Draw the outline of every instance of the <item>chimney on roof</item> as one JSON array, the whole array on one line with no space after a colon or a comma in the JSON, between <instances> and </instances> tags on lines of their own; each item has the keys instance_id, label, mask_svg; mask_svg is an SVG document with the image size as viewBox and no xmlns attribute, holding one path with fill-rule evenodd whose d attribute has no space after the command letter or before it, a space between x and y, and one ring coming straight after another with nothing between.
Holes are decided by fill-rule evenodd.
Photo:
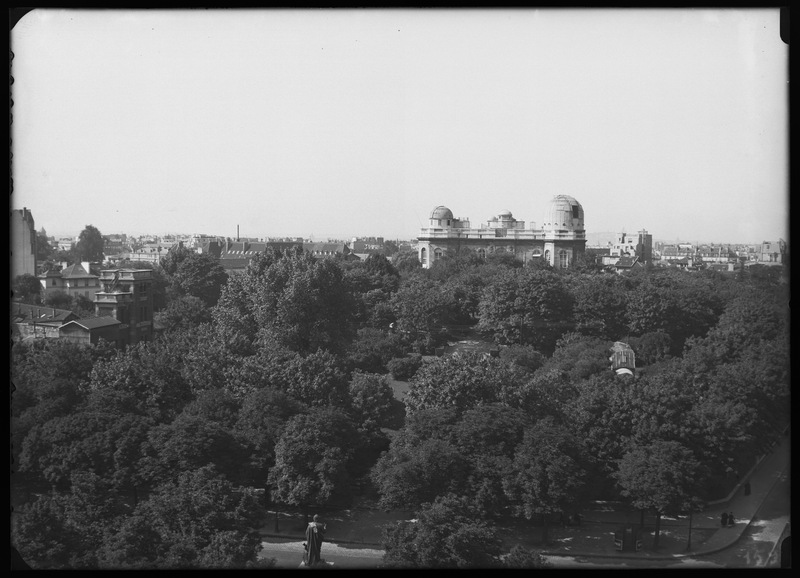
<instances>
[{"instance_id":1,"label":"chimney on roof","mask_svg":"<svg viewBox=\"0 0 800 578\"><path fill-rule=\"evenodd\" d=\"M90 262L86 261L87 262L81 262L81 266L84 268L87 273L90 273Z\"/></svg>"}]
</instances>

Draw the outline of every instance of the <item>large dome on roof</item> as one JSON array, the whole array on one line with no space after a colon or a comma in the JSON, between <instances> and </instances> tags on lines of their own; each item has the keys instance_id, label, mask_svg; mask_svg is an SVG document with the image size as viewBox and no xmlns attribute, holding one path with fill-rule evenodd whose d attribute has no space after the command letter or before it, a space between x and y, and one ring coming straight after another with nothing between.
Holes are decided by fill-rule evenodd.
<instances>
[{"instance_id":1,"label":"large dome on roof","mask_svg":"<svg viewBox=\"0 0 800 578\"><path fill-rule=\"evenodd\" d=\"M448 208L444 206L437 206L432 212L430 218L433 219L454 219L452 211Z\"/></svg>"},{"instance_id":2,"label":"large dome on roof","mask_svg":"<svg viewBox=\"0 0 800 578\"><path fill-rule=\"evenodd\" d=\"M584 226L584 212L582 206L574 197L567 195L557 195L551 200L542 224L543 228L553 230L561 229L576 230L582 230Z\"/></svg>"}]
</instances>

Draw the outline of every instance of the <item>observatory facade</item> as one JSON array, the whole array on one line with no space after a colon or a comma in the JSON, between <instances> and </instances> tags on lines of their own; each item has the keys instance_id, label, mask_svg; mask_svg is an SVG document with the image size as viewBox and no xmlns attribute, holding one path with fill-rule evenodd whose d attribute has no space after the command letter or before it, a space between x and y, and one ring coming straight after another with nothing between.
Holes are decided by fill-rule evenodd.
<instances>
[{"instance_id":1,"label":"observatory facade","mask_svg":"<svg viewBox=\"0 0 800 578\"><path fill-rule=\"evenodd\" d=\"M423 267L428 268L436 261L448 253L456 253L465 249L474 251L479 257L484 258L492 254L510 254L526 263L532 259L543 259L552 266L558 268L568 268L580 254L584 253L586 243L583 208L577 200L567 195L557 195L549 203L540 226L532 222L527 228L524 221L516 220L509 211L504 211L490 219L479 227L472 228L468 219L455 218L451 210L444 206L438 206L431 213L428 227L422 229L418 238L418 256Z\"/></svg>"}]
</instances>

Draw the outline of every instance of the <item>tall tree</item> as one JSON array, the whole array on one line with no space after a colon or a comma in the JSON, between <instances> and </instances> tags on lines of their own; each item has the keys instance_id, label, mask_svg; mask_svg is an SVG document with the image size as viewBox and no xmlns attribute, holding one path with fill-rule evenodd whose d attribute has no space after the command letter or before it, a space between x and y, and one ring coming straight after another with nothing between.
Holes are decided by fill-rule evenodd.
<instances>
[{"instance_id":1,"label":"tall tree","mask_svg":"<svg viewBox=\"0 0 800 578\"><path fill-rule=\"evenodd\" d=\"M542 542L547 544L549 519L551 515L567 511L579 503L587 481L584 464L587 460L583 453L582 447L575 437L564 428L555 424L551 418L545 418L526 430L523 441L516 449L513 472L503 485L507 494L515 503L514 508L515 514L530 520L535 515L541 515L544 524Z\"/></svg>"},{"instance_id":2,"label":"tall tree","mask_svg":"<svg viewBox=\"0 0 800 578\"><path fill-rule=\"evenodd\" d=\"M444 338L442 328L449 316L449 311L453 302L452 295L439 283L424 277L415 275L404 279L397 292L392 295L391 306L397 320L396 329L423 349L430 349L443 342Z\"/></svg>"},{"instance_id":3,"label":"tall tree","mask_svg":"<svg viewBox=\"0 0 800 578\"><path fill-rule=\"evenodd\" d=\"M697 460L691 451L678 442L657 440L646 446L636 446L626 453L619 462L619 468L615 475L623 496L629 498L634 506L642 510L653 509L656 514L656 522L653 549L658 548L661 517L665 514L676 514L695 511L702 502L701 489L708 474L707 468Z\"/></svg>"},{"instance_id":4,"label":"tall tree","mask_svg":"<svg viewBox=\"0 0 800 578\"><path fill-rule=\"evenodd\" d=\"M76 261L101 262L104 260L104 240L102 235L98 229L92 225L87 225L80 234L73 251Z\"/></svg>"},{"instance_id":5,"label":"tall tree","mask_svg":"<svg viewBox=\"0 0 800 578\"><path fill-rule=\"evenodd\" d=\"M385 529L383 539L385 552L383 562L389 568L462 569L487 569L500 567L501 543L492 527L481 519L480 515L463 499L451 494L436 499L433 503L424 505L413 522L399 522Z\"/></svg>"},{"instance_id":6,"label":"tall tree","mask_svg":"<svg viewBox=\"0 0 800 578\"><path fill-rule=\"evenodd\" d=\"M169 277L170 287L177 296L192 296L198 298L208 307L212 307L217 304L223 287L228 279L228 274L215 258L210 255L191 252L186 257L179 261L175 270Z\"/></svg>"},{"instance_id":7,"label":"tall tree","mask_svg":"<svg viewBox=\"0 0 800 578\"><path fill-rule=\"evenodd\" d=\"M350 483L351 477L349 470L354 452L354 441L358 437L354 426L349 418L340 410L333 408L313 408L306 414L300 414L290 418L276 446L276 465L270 470L268 481L273 490L272 495L275 500L307 509L313 505L325 505L349 499L351 491Z\"/></svg>"},{"instance_id":8,"label":"tall tree","mask_svg":"<svg viewBox=\"0 0 800 578\"><path fill-rule=\"evenodd\" d=\"M283 254L269 253L257 255L250 263L243 274L233 277L225 287L214 313L214 318L223 339L243 352L253 353L256 340L271 340L304 355L322 348L336 353L345 350L352 339L354 330L353 319L354 309L351 295L340 265L333 259L316 259L308 253L287 252Z\"/></svg>"},{"instance_id":9,"label":"tall tree","mask_svg":"<svg viewBox=\"0 0 800 578\"><path fill-rule=\"evenodd\" d=\"M541 351L551 352L558 338L571 323L572 313L572 298L567 289L563 277L555 272L527 268L521 269L507 269L497 274L484 290L479 306L479 318L478 329L490 336L499 344L531 344Z\"/></svg>"},{"instance_id":10,"label":"tall tree","mask_svg":"<svg viewBox=\"0 0 800 578\"><path fill-rule=\"evenodd\" d=\"M235 486L219 475L212 465L179 474L174 481L167 481L160 485L147 500L138 506L133 516L127 518L110 545L118 545L125 542L124 538L137 535L136 529L143 529L143 520L147 520L148 531L144 535L149 539L137 548L128 547L110 560L132 565L151 556L150 564L162 569L189 568L245 568L251 566L261 548L261 538L256 530L265 513L254 490ZM104 551L110 555L114 554L114 549L106 547Z\"/></svg>"},{"instance_id":11,"label":"tall tree","mask_svg":"<svg viewBox=\"0 0 800 578\"><path fill-rule=\"evenodd\" d=\"M220 424L206 419L200 416L183 413L170 423L159 425L150 430L147 442L143 444L143 451L146 455L140 462L141 475L153 485L172 478L179 472L185 472L210 465L214 466L216 471L232 482L239 483L243 481L241 477L244 472L242 465L248 456L246 449L232 433Z\"/></svg>"},{"instance_id":12,"label":"tall tree","mask_svg":"<svg viewBox=\"0 0 800 578\"><path fill-rule=\"evenodd\" d=\"M466 491L469 466L466 458L450 441L433 438L411 444L393 443L389 451L378 460L372 470L371 477L380 494L380 505L387 509L400 509L413 510L438 497L452 492L461 495Z\"/></svg>"},{"instance_id":13,"label":"tall tree","mask_svg":"<svg viewBox=\"0 0 800 578\"><path fill-rule=\"evenodd\" d=\"M49 260L54 256L55 250L51 245L46 233L43 229L36 233L36 257L37 263L43 263Z\"/></svg>"},{"instance_id":14,"label":"tall tree","mask_svg":"<svg viewBox=\"0 0 800 578\"><path fill-rule=\"evenodd\" d=\"M524 375L500 359L492 357L486 357L478 353L468 352L436 358L424 364L416 373L412 379L410 389L404 398L404 402L409 413L425 409L448 407L454 407L461 411L473 408L482 404L515 399L515 393L522 384Z\"/></svg>"},{"instance_id":15,"label":"tall tree","mask_svg":"<svg viewBox=\"0 0 800 578\"><path fill-rule=\"evenodd\" d=\"M29 304L38 304L41 300L40 294L42 289L40 281L33 275L26 273L15 277L12 286L12 299Z\"/></svg>"}]
</instances>

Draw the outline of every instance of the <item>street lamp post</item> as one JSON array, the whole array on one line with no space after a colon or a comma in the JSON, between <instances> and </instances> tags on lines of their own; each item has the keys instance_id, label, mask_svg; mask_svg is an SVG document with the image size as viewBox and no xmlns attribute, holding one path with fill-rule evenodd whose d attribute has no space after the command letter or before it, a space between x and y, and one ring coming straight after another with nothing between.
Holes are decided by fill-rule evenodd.
<instances>
[{"instance_id":1,"label":"street lamp post","mask_svg":"<svg viewBox=\"0 0 800 578\"><path fill-rule=\"evenodd\" d=\"M691 544L692 522L692 513L690 510L689 517L689 523L688 536L687 547L687 551L691 549Z\"/></svg>"}]
</instances>

